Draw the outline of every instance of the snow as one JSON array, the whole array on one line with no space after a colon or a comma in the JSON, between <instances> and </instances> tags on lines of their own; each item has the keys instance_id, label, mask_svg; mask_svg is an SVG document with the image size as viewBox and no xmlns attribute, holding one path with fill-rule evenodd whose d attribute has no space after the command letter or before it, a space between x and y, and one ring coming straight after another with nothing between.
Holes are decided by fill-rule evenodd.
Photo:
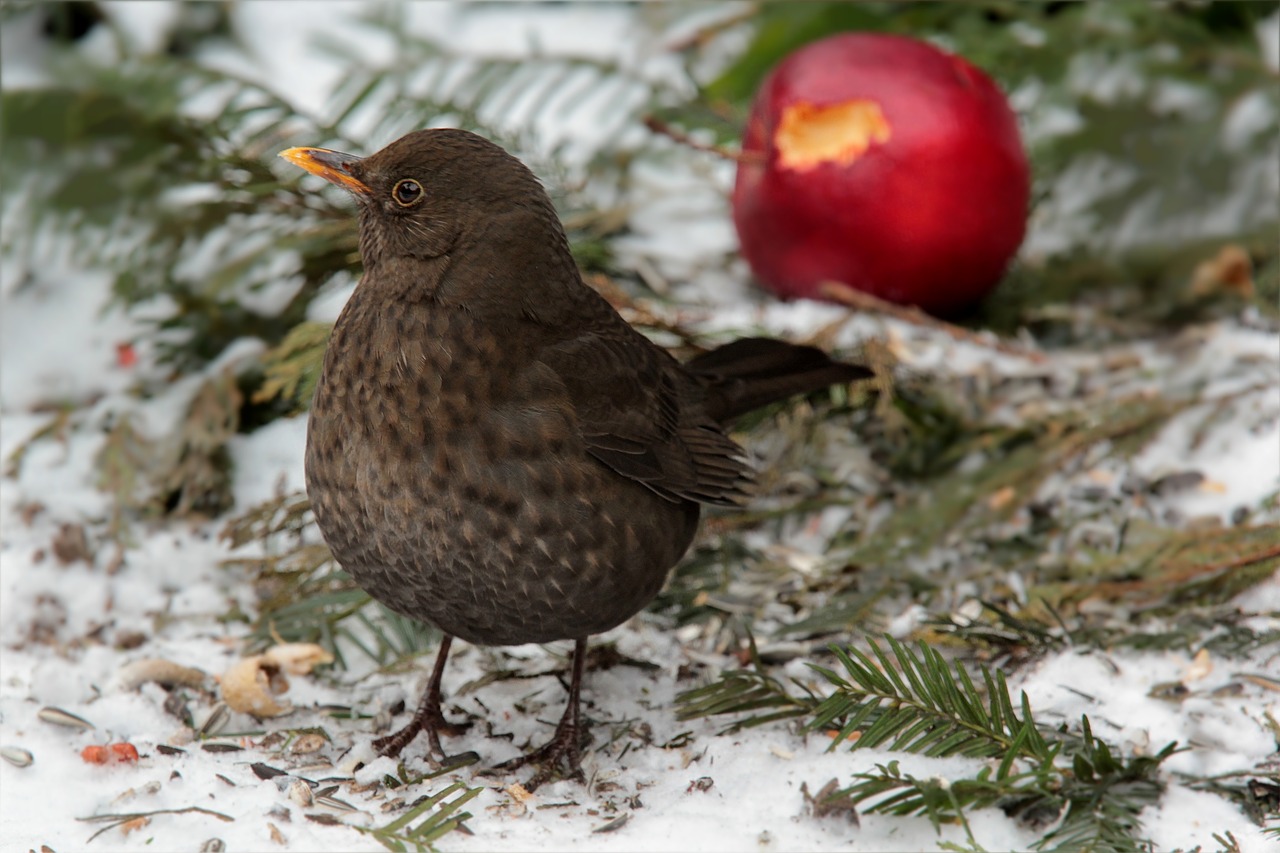
<instances>
[{"instance_id":1,"label":"snow","mask_svg":"<svg viewBox=\"0 0 1280 853\"><path fill-rule=\"evenodd\" d=\"M371 751L372 721L329 717L322 706L343 704L374 714L401 699L415 705L426 671L383 672L355 655L349 672L291 678L292 715L262 723L233 713L218 738L243 751L206 752L164 706L168 693L152 683L130 691L118 682L122 666L161 657L217 675L240 657L245 626L220 620L233 603L251 610L253 596L237 571L220 565L234 555L217 537L223 520L136 524L120 565L105 533L111 500L97 489L95 459L112 419L133 412L143 433L162 441L205 377L160 384L143 348L138 367L122 367L115 347L139 334L137 321L105 308L111 281L66 259L38 281L14 281L16 265L0 257L4 304L0 324L0 452L6 458L50 421L51 406L76 405L61 436L32 443L15 478L0 481L0 742L35 756L29 768L0 762L0 835L11 849L84 849L98 825L81 821L93 815L202 807L232 819L201 813L155 815L145 827L109 829L90 846L96 850L193 850L216 837L230 850L378 850L377 841L346 826L315 823L305 815L323 812L360 826L385 824L384 803L437 790L438 780L406 793L377 785L396 765ZM730 669L737 662L645 613L600 639L656 669L620 665L588 676L583 706L598 744L615 736L634 748L589 751L584 764L591 786L555 782L526 802L504 787L514 780L450 775L485 790L469 804L471 836L453 832L438 843L443 850L935 850L941 843L967 844L961 826L934 828L924 818L809 816L802 793L895 759L913 775L958 778L977 764L878 751L829 751L827 739L778 724L721 735L721 721L678 722L673 711L681 666L695 660ZM1041 718L1073 723L1087 713L1102 737L1153 753L1172 740L1193 747L1167 762L1169 772L1222 773L1246 770L1276 753L1268 718L1280 718L1280 699L1257 685L1225 697L1213 692L1239 670L1275 676L1275 661L1262 655L1216 667L1188 684L1195 695L1178 704L1150 697L1155 685L1188 679L1194 662L1182 653L1065 651L1016 676L1011 688L1026 691ZM646 264L677 286L686 315L708 330L756 328L802 338L846 315L840 308L812 303L766 303L748 294L742 264L722 264L735 247L724 200L733 170L723 162L676 158L640 174L631 234L618 245L623 263ZM629 6L507 6L464 17L453 7L418 3L409 16L418 33L447 34L458 49L508 56L530 51L622 61L651 79L675 76L677 65L635 20L654 11ZM1275 399L1254 397L1245 411L1193 447L1192 436L1204 412L1186 412L1131 464L1134 472L1150 478L1193 467L1215 485L1168 498L1183 515L1227 517L1280 489L1280 428ZM383 48L382 37L352 22L363 3L257 4L233 7L246 52L212 47L203 60L272 81L303 111L320 115L343 69L315 45L327 37L363 53ZM445 677L446 703L490 718L496 738L476 728L447 746L477 750L487 764L515 756L521 743L545 737L564 700L555 677L499 681L461 692L498 665L544 674L563 664L566 646L456 649ZM1152 384L1187 387L1206 382L1220 395L1259 375L1239 368L1242 359L1276 359L1278 336L1227 320L1206 329L1188 356L1149 352ZM1245 853L1273 849L1253 824L1227 799L1190 789L1168 774L1169 789L1142 819L1159 850L1214 844L1213 833L1232 832ZM279 420L230 442L237 510L301 487L305 417ZM856 316L836 336L841 345L890 334L910 369L967 375L986 365L1012 376L1033 369L1018 357L893 321ZM154 48L177 11L175 4L106 3L110 15L140 44ZM334 778L354 814L301 804L290 794L289 775L263 781L251 770L259 761L310 779ZM971 832L988 849L1026 849L1040 837L994 808L968 813ZM6 18L3 57L6 86L41 80L41 49L36 39L16 40ZM848 510L836 509L779 543L795 566L814 566L825 534ZM1280 579L1271 579L1237 601L1259 630L1279 627ZM1059 250L1089 230L1067 210L1029 239L1027 253ZM320 726L333 738L314 753L292 753L255 733ZM92 766L80 758L82 748L120 739L138 746L139 763ZM50 546L64 524L85 524L90 540L87 558L62 565ZM589 135L593 105L581 105L544 131L552 141ZM310 310L311 318L332 320L355 284L337 282ZM1117 90L1131 83L1117 69L1079 68L1090 86ZM36 715L52 705L92 722L91 731L54 726ZM1228 131L1233 138L1257 132L1259 107L1244 103ZM913 605L891 622L891 632L906 635L928 614ZM262 349L258 341L236 344L206 375ZM1077 175L1081 194L1116 183L1112 172ZM195 694L190 707L198 726L212 713L212 700ZM419 742L405 752L410 771L426 772ZM158 389L142 404L131 391L139 384ZM105 32L88 49L111 55ZM1274 43L1280 15L1260 28ZM624 813L625 825L596 833Z\"/></svg>"}]
</instances>

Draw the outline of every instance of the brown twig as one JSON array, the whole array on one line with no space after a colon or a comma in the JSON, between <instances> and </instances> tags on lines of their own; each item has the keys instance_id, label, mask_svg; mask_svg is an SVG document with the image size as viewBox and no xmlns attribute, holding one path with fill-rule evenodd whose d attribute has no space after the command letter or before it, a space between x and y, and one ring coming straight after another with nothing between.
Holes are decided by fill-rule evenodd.
<instances>
[{"instance_id":1,"label":"brown twig","mask_svg":"<svg viewBox=\"0 0 1280 853\"><path fill-rule=\"evenodd\" d=\"M1280 544L1263 551L1254 553L1223 563L1213 564L1201 570L1197 574L1220 573L1256 564L1280 556Z\"/></svg>"},{"instance_id":2,"label":"brown twig","mask_svg":"<svg viewBox=\"0 0 1280 853\"><path fill-rule=\"evenodd\" d=\"M819 288L820 295L853 309L881 314L915 325L942 331L955 339L1023 358L1039 364L1046 361L1046 356L1041 352L1020 347L998 339L993 339L928 315L916 306L895 304L836 282L823 282Z\"/></svg>"},{"instance_id":3,"label":"brown twig","mask_svg":"<svg viewBox=\"0 0 1280 853\"><path fill-rule=\"evenodd\" d=\"M686 133L673 127L664 121L652 115L648 115L643 120L646 127L654 133L665 136L686 147L740 163L764 163L764 156L758 152L738 152L719 145L712 145L699 142Z\"/></svg>"},{"instance_id":4,"label":"brown twig","mask_svg":"<svg viewBox=\"0 0 1280 853\"><path fill-rule=\"evenodd\" d=\"M751 3L731 15L702 27L687 35L668 44L666 49L675 52L679 52L695 48L700 48L724 31L754 18L759 13L759 3Z\"/></svg>"},{"instance_id":5,"label":"brown twig","mask_svg":"<svg viewBox=\"0 0 1280 853\"><path fill-rule=\"evenodd\" d=\"M96 815L85 818L76 818L82 822L109 822L107 825L90 836L86 843L91 842L106 831L130 821L145 817L168 814L175 815L190 813L198 813L208 815L226 822L234 822L234 818L228 815L197 806L189 806L184 808L170 809L160 809L151 811Z\"/></svg>"}]
</instances>

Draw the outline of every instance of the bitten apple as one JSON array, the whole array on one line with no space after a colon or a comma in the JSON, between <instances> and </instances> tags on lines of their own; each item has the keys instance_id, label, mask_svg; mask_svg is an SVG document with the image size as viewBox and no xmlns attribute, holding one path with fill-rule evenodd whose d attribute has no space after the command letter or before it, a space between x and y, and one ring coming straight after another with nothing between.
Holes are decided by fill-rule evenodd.
<instances>
[{"instance_id":1,"label":"bitten apple","mask_svg":"<svg viewBox=\"0 0 1280 853\"><path fill-rule=\"evenodd\" d=\"M944 315L972 304L996 285L1025 235L1030 176L1016 118L1001 91L988 76L963 59L919 40L883 34L843 33L810 44L789 55L766 78L756 96L747 127L733 198L733 214L743 254L759 279L779 296L821 298L823 282L837 282L882 298Z\"/></svg>"}]
</instances>

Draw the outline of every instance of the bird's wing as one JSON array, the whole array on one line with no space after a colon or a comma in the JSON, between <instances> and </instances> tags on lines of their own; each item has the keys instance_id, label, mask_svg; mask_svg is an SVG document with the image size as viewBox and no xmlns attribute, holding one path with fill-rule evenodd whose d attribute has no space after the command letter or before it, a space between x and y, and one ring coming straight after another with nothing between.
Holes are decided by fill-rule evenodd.
<instances>
[{"instance_id":1,"label":"bird's wing","mask_svg":"<svg viewBox=\"0 0 1280 853\"><path fill-rule=\"evenodd\" d=\"M701 386L668 355L610 312L545 351L540 360L555 371L564 385L577 417L580 432L590 454L617 473L642 483L666 499L732 505L742 502L752 481L742 450L703 409Z\"/></svg>"}]
</instances>

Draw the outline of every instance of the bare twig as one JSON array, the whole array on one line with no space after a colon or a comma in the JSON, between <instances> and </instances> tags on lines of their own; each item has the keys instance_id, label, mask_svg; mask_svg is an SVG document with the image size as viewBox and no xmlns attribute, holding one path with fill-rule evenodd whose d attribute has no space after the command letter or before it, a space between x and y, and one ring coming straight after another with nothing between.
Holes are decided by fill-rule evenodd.
<instances>
[{"instance_id":1,"label":"bare twig","mask_svg":"<svg viewBox=\"0 0 1280 853\"><path fill-rule=\"evenodd\" d=\"M686 133L673 127L666 122L652 115L648 115L644 119L645 126L654 133L668 137L679 144L694 150L705 152L726 159L741 163L764 163L764 156L758 152L738 152L720 145L707 144L699 142Z\"/></svg>"},{"instance_id":2,"label":"bare twig","mask_svg":"<svg viewBox=\"0 0 1280 853\"><path fill-rule=\"evenodd\" d=\"M931 316L914 305L907 306L896 304L857 290L837 282L823 282L819 288L821 295L838 303L857 310L882 314L915 325L939 330L958 340L1030 360L1035 363L1043 363L1047 359L1043 353L979 334Z\"/></svg>"},{"instance_id":3,"label":"bare twig","mask_svg":"<svg viewBox=\"0 0 1280 853\"><path fill-rule=\"evenodd\" d=\"M226 822L234 822L234 818L228 815L196 806L191 806L179 809L161 809L152 811L142 812L96 815L85 818L77 818L78 821L95 823L109 821L110 823L91 835L86 843L91 842L101 834L130 821L145 817L166 814L181 814L194 812L209 815Z\"/></svg>"},{"instance_id":4,"label":"bare twig","mask_svg":"<svg viewBox=\"0 0 1280 853\"><path fill-rule=\"evenodd\" d=\"M1196 574L1216 574L1256 564L1280 556L1280 544L1268 549L1225 562L1210 565L1199 570Z\"/></svg>"},{"instance_id":5,"label":"bare twig","mask_svg":"<svg viewBox=\"0 0 1280 853\"><path fill-rule=\"evenodd\" d=\"M695 48L701 48L724 31L740 24L751 20L759 13L759 3L750 3L732 14L697 29L691 33L676 40L667 45L667 49L674 52L679 52Z\"/></svg>"}]
</instances>

